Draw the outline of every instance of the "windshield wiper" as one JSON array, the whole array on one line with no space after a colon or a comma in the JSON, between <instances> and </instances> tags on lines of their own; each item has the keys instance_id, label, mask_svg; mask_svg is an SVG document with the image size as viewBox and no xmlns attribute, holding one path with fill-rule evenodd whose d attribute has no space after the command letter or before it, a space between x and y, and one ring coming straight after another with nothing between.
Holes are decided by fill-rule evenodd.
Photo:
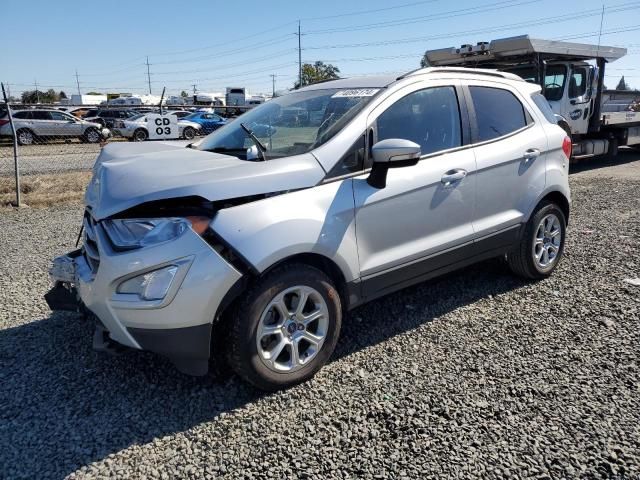
<instances>
[{"instance_id":1,"label":"windshield wiper","mask_svg":"<svg viewBox=\"0 0 640 480\"><path fill-rule=\"evenodd\" d=\"M266 148L255 135L252 130L247 127L244 123L239 123L242 128L252 140L255 144L257 147L261 157L262 161L266 161L266 155L265 157Z\"/></svg>"}]
</instances>

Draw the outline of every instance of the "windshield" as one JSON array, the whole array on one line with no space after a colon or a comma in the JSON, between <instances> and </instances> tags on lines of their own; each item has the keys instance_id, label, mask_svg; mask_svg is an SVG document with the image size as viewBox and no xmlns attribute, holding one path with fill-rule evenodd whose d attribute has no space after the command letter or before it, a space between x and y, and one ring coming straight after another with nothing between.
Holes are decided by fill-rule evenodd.
<instances>
[{"instance_id":1,"label":"windshield","mask_svg":"<svg viewBox=\"0 0 640 480\"><path fill-rule=\"evenodd\" d=\"M544 87L544 95L548 101L557 101L561 99L563 95L566 76L566 68L562 65L548 65L546 69ZM534 66L524 66L504 69L504 71L516 74L528 82L539 84L537 70Z\"/></svg>"},{"instance_id":2,"label":"windshield","mask_svg":"<svg viewBox=\"0 0 640 480\"><path fill-rule=\"evenodd\" d=\"M380 89L324 89L291 93L271 100L249 111L227 125L204 138L196 148L214 152L223 152L244 159L252 159L261 158L256 153L256 148L260 148L240 124L248 128L265 148L263 158L270 159L306 153L326 142L344 127L371 99Z\"/></svg>"}]
</instances>

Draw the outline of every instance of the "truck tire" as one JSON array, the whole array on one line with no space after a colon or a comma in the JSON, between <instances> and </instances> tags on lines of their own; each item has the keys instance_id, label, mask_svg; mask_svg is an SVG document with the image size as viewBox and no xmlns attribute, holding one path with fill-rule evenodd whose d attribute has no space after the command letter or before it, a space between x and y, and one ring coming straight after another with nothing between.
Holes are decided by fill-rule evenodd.
<instances>
[{"instance_id":1,"label":"truck tire","mask_svg":"<svg viewBox=\"0 0 640 480\"><path fill-rule=\"evenodd\" d=\"M277 268L255 283L234 310L229 329L227 348L228 365L243 379L258 388L267 391L273 391L295 385L311 378L327 361L333 352L340 333L342 312L340 296L328 276L321 271L309 265L298 263Z\"/></svg>"},{"instance_id":2,"label":"truck tire","mask_svg":"<svg viewBox=\"0 0 640 480\"><path fill-rule=\"evenodd\" d=\"M618 153L618 149L619 143L617 138L613 138L609 140L609 144L607 154L607 158L612 159L616 157Z\"/></svg>"},{"instance_id":3,"label":"truck tire","mask_svg":"<svg viewBox=\"0 0 640 480\"><path fill-rule=\"evenodd\" d=\"M545 201L538 206L525 226L520 243L515 249L507 254L507 261L511 271L517 275L527 279L542 279L550 276L557 267L563 254L566 234L566 218L560 207L554 203Z\"/></svg>"}]
</instances>

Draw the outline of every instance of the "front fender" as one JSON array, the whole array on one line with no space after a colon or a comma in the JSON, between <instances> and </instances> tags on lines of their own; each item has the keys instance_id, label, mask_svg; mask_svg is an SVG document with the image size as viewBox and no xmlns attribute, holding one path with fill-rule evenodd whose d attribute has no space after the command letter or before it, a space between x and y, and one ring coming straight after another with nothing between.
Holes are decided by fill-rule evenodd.
<instances>
[{"instance_id":1,"label":"front fender","mask_svg":"<svg viewBox=\"0 0 640 480\"><path fill-rule=\"evenodd\" d=\"M271 197L219 211L211 225L215 232L259 272L263 272L273 265L293 255L311 253L322 255L335 263L341 271L347 282L359 278L359 269L355 231L354 202L352 179L348 179Z\"/></svg>"}]
</instances>

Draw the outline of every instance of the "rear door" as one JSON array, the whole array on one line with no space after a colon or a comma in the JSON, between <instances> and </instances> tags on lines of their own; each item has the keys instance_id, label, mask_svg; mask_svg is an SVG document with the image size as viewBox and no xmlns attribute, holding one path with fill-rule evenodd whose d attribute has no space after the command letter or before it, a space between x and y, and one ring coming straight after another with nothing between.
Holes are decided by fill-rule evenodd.
<instances>
[{"instance_id":1,"label":"rear door","mask_svg":"<svg viewBox=\"0 0 640 480\"><path fill-rule=\"evenodd\" d=\"M532 202L536 200L545 188L545 161L547 149L547 139L540 119L536 119L536 113L529 105L528 100L509 84L479 80L469 82L465 90L471 120L473 148L477 164L477 188L473 223L478 241L495 248L511 243L518 238L519 229Z\"/></svg>"},{"instance_id":2,"label":"rear door","mask_svg":"<svg viewBox=\"0 0 640 480\"><path fill-rule=\"evenodd\" d=\"M49 111L40 110L36 110L32 112L32 122L33 130L35 134L46 139L46 137L54 137L59 135L56 128L56 122L53 120Z\"/></svg>"}]
</instances>

